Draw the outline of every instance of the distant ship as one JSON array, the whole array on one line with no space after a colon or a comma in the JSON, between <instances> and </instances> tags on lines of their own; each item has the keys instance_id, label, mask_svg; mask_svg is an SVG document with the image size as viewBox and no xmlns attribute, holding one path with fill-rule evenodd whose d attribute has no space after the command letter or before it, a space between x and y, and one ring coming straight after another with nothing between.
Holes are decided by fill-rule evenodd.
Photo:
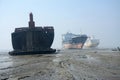
<instances>
[{"instance_id":1,"label":"distant ship","mask_svg":"<svg viewBox=\"0 0 120 80\"><path fill-rule=\"evenodd\" d=\"M68 32L67 33L62 35L62 45L64 49L82 49L84 44L87 39L87 35L81 34L75 34Z\"/></svg>"},{"instance_id":2,"label":"distant ship","mask_svg":"<svg viewBox=\"0 0 120 80\"><path fill-rule=\"evenodd\" d=\"M96 48L99 44L100 43L99 39L95 39L92 35L92 37L88 37L88 38L85 43L84 46L84 48Z\"/></svg>"},{"instance_id":3,"label":"distant ship","mask_svg":"<svg viewBox=\"0 0 120 80\"><path fill-rule=\"evenodd\" d=\"M35 22L33 20L33 15L31 12L29 16L30 18L30 20L28 24L29 24L29 27L23 27L14 29L16 30L11 34L12 40L12 45L14 50L8 53L11 55L15 55L30 54L39 54L52 53L56 52L56 50L51 48L52 42L53 44L54 34L54 28L51 26L39 27L35 27Z\"/></svg>"}]
</instances>

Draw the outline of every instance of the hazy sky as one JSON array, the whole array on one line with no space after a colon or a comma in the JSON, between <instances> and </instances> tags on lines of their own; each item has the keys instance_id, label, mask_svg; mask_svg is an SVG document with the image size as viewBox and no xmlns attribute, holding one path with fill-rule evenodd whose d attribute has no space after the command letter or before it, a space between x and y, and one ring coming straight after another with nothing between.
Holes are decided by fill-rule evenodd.
<instances>
[{"instance_id":1,"label":"hazy sky","mask_svg":"<svg viewBox=\"0 0 120 80\"><path fill-rule=\"evenodd\" d=\"M36 26L54 26L55 32L55 38L52 47L57 48L61 48L61 42L62 38L61 35L69 31L74 33L79 34L81 33L86 34L90 36L93 35L97 38L100 39L100 43L99 47L115 47L120 46L120 0L0 0L0 50L5 50L12 49L11 38L11 34L14 30L15 28L20 27L28 27L29 13L32 12L34 16L34 20L36 24Z\"/></svg>"}]
</instances>

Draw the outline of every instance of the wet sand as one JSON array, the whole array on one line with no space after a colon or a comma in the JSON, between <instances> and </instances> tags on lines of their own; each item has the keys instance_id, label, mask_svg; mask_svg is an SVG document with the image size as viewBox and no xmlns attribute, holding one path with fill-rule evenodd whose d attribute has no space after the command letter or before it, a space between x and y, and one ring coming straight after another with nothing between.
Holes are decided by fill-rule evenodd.
<instances>
[{"instance_id":1,"label":"wet sand","mask_svg":"<svg viewBox=\"0 0 120 80\"><path fill-rule=\"evenodd\" d=\"M108 50L62 50L57 54L44 54L30 55L12 56L9 55L5 52L6 53L2 52L0 54L0 80L120 80L120 52L116 51Z\"/></svg>"}]
</instances>

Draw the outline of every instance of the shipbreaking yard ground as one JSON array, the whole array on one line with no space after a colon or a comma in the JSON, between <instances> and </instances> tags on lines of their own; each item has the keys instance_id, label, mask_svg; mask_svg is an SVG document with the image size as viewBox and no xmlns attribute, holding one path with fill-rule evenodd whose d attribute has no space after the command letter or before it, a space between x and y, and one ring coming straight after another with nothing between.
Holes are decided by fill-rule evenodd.
<instances>
[{"instance_id":1,"label":"shipbreaking yard ground","mask_svg":"<svg viewBox=\"0 0 120 80\"><path fill-rule=\"evenodd\" d=\"M1 57L2 57L0 60L0 80L120 80L120 53L119 51L105 50L62 50L57 54L44 54L30 55L12 56L11 56L6 53L2 54Z\"/></svg>"}]
</instances>

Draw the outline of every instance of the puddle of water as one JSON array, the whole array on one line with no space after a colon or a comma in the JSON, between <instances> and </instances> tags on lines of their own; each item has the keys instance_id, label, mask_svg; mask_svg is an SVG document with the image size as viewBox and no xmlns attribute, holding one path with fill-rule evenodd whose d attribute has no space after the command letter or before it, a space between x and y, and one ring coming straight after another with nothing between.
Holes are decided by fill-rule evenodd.
<instances>
[{"instance_id":1,"label":"puddle of water","mask_svg":"<svg viewBox=\"0 0 120 80\"><path fill-rule=\"evenodd\" d=\"M12 61L9 55L5 53L0 52L0 70L2 68L6 68L11 66L12 65Z\"/></svg>"},{"instance_id":2,"label":"puddle of water","mask_svg":"<svg viewBox=\"0 0 120 80\"><path fill-rule=\"evenodd\" d=\"M53 62L60 62L62 60L60 58L57 58L53 59Z\"/></svg>"},{"instance_id":3,"label":"puddle of water","mask_svg":"<svg viewBox=\"0 0 120 80\"><path fill-rule=\"evenodd\" d=\"M83 60L81 61L86 61L90 63L98 62L100 61L96 58L89 55L77 55L79 56L75 56L75 60L81 60L79 61Z\"/></svg>"},{"instance_id":4,"label":"puddle of water","mask_svg":"<svg viewBox=\"0 0 120 80\"><path fill-rule=\"evenodd\" d=\"M2 68L6 68L12 66L12 62L3 62L5 63L0 63L0 70Z\"/></svg>"},{"instance_id":5,"label":"puddle of water","mask_svg":"<svg viewBox=\"0 0 120 80\"><path fill-rule=\"evenodd\" d=\"M56 57L58 57L62 56L62 54L57 54Z\"/></svg>"},{"instance_id":6,"label":"puddle of water","mask_svg":"<svg viewBox=\"0 0 120 80\"><path fill-rule=\"evenodd\" d=\"M1 56L0 59L0 63L5 62L7 62L11 60L9 56Z\"/></svg>"}]
</instances>

